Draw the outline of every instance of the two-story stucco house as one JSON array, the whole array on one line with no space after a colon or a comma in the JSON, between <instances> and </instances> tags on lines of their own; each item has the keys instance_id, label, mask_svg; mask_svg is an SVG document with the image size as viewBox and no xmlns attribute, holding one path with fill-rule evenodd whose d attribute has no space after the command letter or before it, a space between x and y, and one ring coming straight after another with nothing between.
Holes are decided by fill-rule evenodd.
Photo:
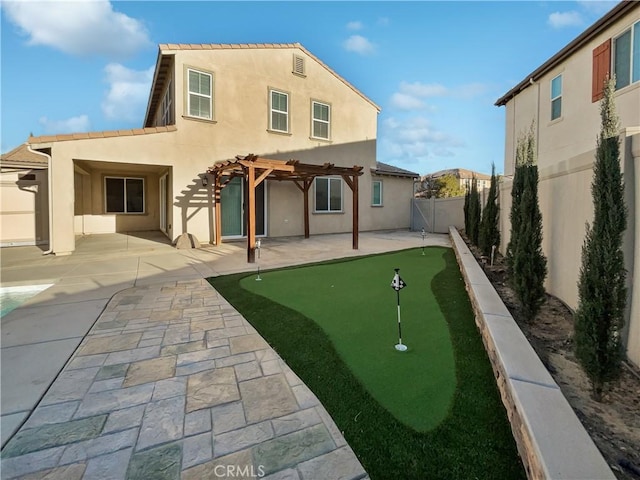
<instances>
[{"instance_id":1,"label":"two-story stucco house","mask_svg":"<svg viewBox=\"0 0 640 480\"><path fill-rule=\"evenodd\" d=\"M75 249L75 235L84 234L160 230L171 240L186 232L195 236L201 242L214 242L217 224L222 238L240 238L246 235L245 183L241 176L222 183L221 204L215 203L209 170L215 164L251 154L264 158L318 165L331 164L340 167L362 166L357 202L360 230L409 228L414 173L376 162L377 118L380 108L300 44L160 45L146 115L141 129L34 137L28 139L28 149L37 152L48 164L50 250L61 256ZM313 233L351 232L353 198L342 177L316 175L309 189L309 219L304 222L303 197L294 182L264 181L255 189L255 234L273 237L303 235L305 226Z\"/></svg>"},{"instance_id":2,"label":"two-story stucco house","mask_svg":"<svg viewBox=\"0 0 640 480\"><path fill-rule=\"evenodd\" d=\"M628 209L628 225L624 242L625 261L628 274L627 326L625 332L628 358L640 366L640 84L640 2L625 1L616 5L603 17L498 100L495 105L506 107L505 179L502 184L500 200L502 213L510 211L510 195L517 139L533 122L539 172L539 201L543 219L543 248L548 260L547 290L575 310L578 303L578 281L586 223L593 221L593 203L591 193L596 142L600 129L600 105L605 79L612 73L616 78L615 105L620 122L621 164L624 174L626 202ZM509 215L502 215L501 222L503 253L509 240Z\"/></svg>"}]
</instances>

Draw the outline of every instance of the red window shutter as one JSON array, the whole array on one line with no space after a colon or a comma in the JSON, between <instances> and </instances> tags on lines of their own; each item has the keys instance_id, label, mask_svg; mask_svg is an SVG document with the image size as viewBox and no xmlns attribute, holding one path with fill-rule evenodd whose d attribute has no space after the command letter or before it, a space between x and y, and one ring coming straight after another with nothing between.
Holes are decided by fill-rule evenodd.
<instances>
[{"instance_id":1,"label":"red window shutter","mask_svg":"<svg viewBox=\"0 0 640 480\"><path fill-rule=\"evenodd\" d=\"M611 59L611 39L609 39L593 50L593 62L592 85L592 102L596 102L602 98L604 94L604 87L605 81L609 78Z\"/></svg>"}]
</instances>

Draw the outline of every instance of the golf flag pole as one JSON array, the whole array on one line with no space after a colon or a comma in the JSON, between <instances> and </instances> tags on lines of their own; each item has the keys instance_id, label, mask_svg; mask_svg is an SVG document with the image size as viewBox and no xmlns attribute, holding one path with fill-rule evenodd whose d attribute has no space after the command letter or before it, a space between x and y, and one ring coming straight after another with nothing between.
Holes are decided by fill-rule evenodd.
<instances>
[{"instance_id":1,"label":"golf flag pole","mask_svg":"<svg viewBox=\"0 0 640 480\"><path fill-rule=\"evenodd\" d=\"M401 321L400 298L400 290L406 286L406 284L399 275L399 268L394 268L395 274L391 283L391 287L396 291L397 297L397 309L398 329L399 341L397 345L395 345L396 350L401 351L407 351L407 346L402 343Z\"/></svg>"}]
</instances>

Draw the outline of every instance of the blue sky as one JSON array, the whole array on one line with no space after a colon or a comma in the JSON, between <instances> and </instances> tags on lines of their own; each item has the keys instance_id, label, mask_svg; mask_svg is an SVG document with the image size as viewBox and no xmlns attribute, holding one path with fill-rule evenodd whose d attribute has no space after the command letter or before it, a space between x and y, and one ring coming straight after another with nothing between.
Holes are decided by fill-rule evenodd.
<instances>
[{"instance_id":1,"label":"blue sky","mask_svg":"<svg viewBox=\"0 0 640 480\"><path fill-rule=\"evenodd\" d=\"M136 128L142 125L159 43L301 43L383 109L378 119L378 160L423 174L447 168L461 167L489 173L493 161L502 172L504 159L504 108L493 106L496 100L615 5L616 1L501 1L321 2L111 1L1 1L1 127L0 149L4 153L34 135Z\"/></svg>"}]
</instances>

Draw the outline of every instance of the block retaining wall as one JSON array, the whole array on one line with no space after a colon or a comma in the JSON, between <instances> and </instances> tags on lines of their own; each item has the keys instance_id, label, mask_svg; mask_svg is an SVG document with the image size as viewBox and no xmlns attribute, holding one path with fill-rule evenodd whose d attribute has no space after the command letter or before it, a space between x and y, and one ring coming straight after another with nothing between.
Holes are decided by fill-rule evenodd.
<instances>
[{"instance_id":1,"label":"block retaining wall","mask_svg":"<svg viewBox=\"0 0 640 480\"><path fill-rule=\"evenodd\" d=\"M520 455L529 479L612 479L616 478L555 382L529 343L454 226L449 231L453 247L474 309L476 324L482 336Z\"/></svg>"}]
</instances>

